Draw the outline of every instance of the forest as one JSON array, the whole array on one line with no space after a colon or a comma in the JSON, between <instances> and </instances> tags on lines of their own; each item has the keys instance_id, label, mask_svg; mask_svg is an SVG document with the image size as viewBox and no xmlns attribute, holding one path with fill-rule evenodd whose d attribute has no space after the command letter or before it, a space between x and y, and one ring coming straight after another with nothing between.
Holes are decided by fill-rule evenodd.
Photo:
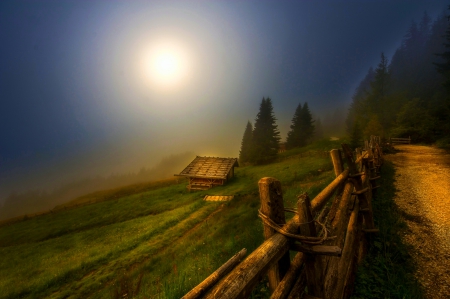
<instances>
[{"instance_id":1,"label":"forest","mask_svg":"<svg viewBox=\"0 0 450 299\"><path fill-rule=\"evenodd\" d=\"M370 68L365 77L359 84L353 96L346 121L347 132L351 136L352 146L357 146L363 139L371 135L376 135L386 137L410 137L413 143L434 143L446 148L450 143L450 102L449 98L450 84L450 31L447 18L443 13L433 22L425 11L419 23L413 21L405 35L401 43L390 60L382 52L380 61L376 69Z\"/></svg>"}]
</instances>

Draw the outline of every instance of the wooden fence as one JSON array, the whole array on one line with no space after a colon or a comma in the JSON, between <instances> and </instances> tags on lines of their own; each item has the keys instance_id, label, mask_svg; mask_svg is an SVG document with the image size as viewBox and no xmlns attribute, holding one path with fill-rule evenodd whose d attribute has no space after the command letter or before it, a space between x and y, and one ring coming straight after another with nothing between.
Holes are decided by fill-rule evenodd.
<instances>
[{"instance_id":1,"label":"wooden fence","mask_svg":"<svg viewBox=\"0 0 450 299\"><path fill-rule=\"evenodd\" d=\"M411 144L411 139L410 137L406 138L395 138L391 137L390 139L389 137L389 142L391 145L398 144Z\"/></svg>"},{"instance_id":2,"label":"wooden fence","mask_svg":"<svg viewBox=\"0 0 450 299\"><path fill-rule=\"evenodd\" d=\"M374 226L372 210L372 190L378 187L376 183L383 159L378 137L371 137L371 141L366 141L364 150L356 149L356 156L346 144L342 144L342 150L335 149L330 152L336 178L311 201L307 194L299 195L296 210L284 208L281 182L274 178L266 177L258 180L261 206L258 212L263 222L265 241L244 259L242 251L225 264L198 286L185 295L182 299L205 298L220 298L224 299L247 298L263 276L267 274L272 294L271 299L280 298L347 298L351 293L357 264L361 261L367 249L367 241L371 233L379 232ZM296 213L294 217L286 223L285 211ZM291 261L289 250L298 252ZM348 167L344 168L343 157Z\"/></svg>"}]
</instances>

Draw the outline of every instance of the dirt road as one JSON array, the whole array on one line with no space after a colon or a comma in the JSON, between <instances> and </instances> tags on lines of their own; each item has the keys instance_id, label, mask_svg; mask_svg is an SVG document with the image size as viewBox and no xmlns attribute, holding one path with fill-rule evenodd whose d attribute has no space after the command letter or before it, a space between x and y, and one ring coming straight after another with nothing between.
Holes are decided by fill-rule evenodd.
<instances>
[{"instance_id":1,"label":"dirt road","mask_svg":"<svg viewBox=\"0 0 450 299\"><path fill-rule=\"evenodd\" d=\"M403 238L405 242L411 244L414 248L411 253L418 266L416 275L420 283L424 286L426 298L450 298L450 154L442 150L427 146L407 145L396 146L400 152L392 155L385 155L385 159L393 162L396 170L396 180L395 185L397 189L395 201L401 210L408 227Z\"/></svg>"}]
</instances>

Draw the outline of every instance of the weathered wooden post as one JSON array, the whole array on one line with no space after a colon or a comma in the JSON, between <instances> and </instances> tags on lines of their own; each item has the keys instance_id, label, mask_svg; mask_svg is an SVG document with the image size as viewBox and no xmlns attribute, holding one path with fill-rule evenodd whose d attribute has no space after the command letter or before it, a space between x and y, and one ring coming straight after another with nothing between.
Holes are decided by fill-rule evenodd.
<instances>
[{"instance_id":1,"label":"weathered wooden post","mask_svg":"<svg viewBox=\"0 0 450 299\"><path fill-rule=\"evenodd\" d=\"M314 296L321 298L323 297L323 277L322 273L323 269L321 259L313 254L305 253L305 269L306 273L308 290L308 294ZM316 236L316 230L314 220L312 216L310 200L307 194L300 195L297 204L298 208L297 208L299 219L300 229L300 233L305 236Z\"/></svg>"},{"instance_id":2,"label":"weathered wooden post","mask_svg":"<svg viewBox=\"0 0 450 299\"><path fill-rule=\"evenodd\" d=\"M342 254L338 264L338 276L339 278L335 287L335 294L332 298L344 298L345 290L351 288L350 286L354 279L355 272L354 270L356 265L358 254L358 247L359 243L358 232L358 220L359 204L358 200L356 200L348 223L344 246Z\"/></svg>"},{"instance_id":3,"label":"weathered wooden post","mask_svg":"<svg viewBox=\"0 0 450 299\"><path fill-rule=\"evenodd\" d=\"M352 154L351 150L347 144L341 144L348 163L350 171L350 176L353 180L355 186L355 190L354 195L357 195L360 203L360 208L363 213L366 227L366 229L370 230L374 229L374 223L371 202L367 199L366 195L366 191L363 186L361 176L362 175L358 170L355 164Z\"/></svg>"},{"instance_id":4,"label":"weathered wooden post","mask_svg":"<svg viewBox=\"0 0 450 299\"><path fill-rule=\"evenodd\" d=\"M361 148L356 148L356 160L357 160L362 156L362 152ZM356 163L357 169L360 173L361 171L362 165L361 161L362 163L361 159L360 161L357 165Z\"/></svg>"},{"instance_id":5,"label":"weathered wooden post","mask_svg":"<svg viewBox=\"0 0 450 299\"><path fill-rule=\"evenodd\" d=\"M341 151L338 149L334 149L330 151L330 154L332 161L336 177L340 175L343 171L344 170L342 157L341 155Z\"/></svg>"},{"instance_id":6,"label":"weathered wooden post","mask_svg":"<svg viewBox=\"0 0 450 299\"><path fill-rule=\"evenodd\" d=\"M286 223L281 185L281 183L277 179L268 177L263 178L258 181L261 205L261 213L262 213L275 223L281 226ZM285 253L281 259L270 268L268 272L269 285L272 291L274 291L288 270L290 265L290 261L289 252ZM264 224L264 237L266 240L272 236L276 232L273 228L266 224Z\"/></svg>"}]
</instances>

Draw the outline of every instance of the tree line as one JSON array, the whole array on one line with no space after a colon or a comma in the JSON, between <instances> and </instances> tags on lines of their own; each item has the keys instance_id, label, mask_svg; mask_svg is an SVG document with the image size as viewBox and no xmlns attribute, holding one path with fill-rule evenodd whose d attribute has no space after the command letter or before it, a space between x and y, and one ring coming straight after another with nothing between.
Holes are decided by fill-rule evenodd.
<instances>
[{"instance_id":1,"label":"tree line","mask_svg":"<svg viewBox=\"0 0 450 299\"><path fill-rule=\"evenodd\" d=\"M241 165L252 164L256 165L268 163L274 160L280 148L280 144L281 139L273 110L272 99L263 97L254 125L248 120L242 140L239 158ZM294 114L286 140L285 145L286 149L290 149L307 145L317 133L322 134L321 124L316 133L313 117L306 101L303 105L299 104Z\"/></svg>"},{"instance_id":2,"label":"tree line","mask_svg":"<svg viewBox=\"0 0 450 299\"><path fill-rule=\"evenodd\" d=\"M347 131L354 147L359 146L362 140L372 135L377 135L386 137L410 137L415 142L450 144L450 28L448 20L444 12L433 21L425 11L419 23L413 21L405 35L400 46L390 60L382 53L379 63L375 70L371 67L368 72L355 91L346 121Z\"/></svg>"}]
</instances>

